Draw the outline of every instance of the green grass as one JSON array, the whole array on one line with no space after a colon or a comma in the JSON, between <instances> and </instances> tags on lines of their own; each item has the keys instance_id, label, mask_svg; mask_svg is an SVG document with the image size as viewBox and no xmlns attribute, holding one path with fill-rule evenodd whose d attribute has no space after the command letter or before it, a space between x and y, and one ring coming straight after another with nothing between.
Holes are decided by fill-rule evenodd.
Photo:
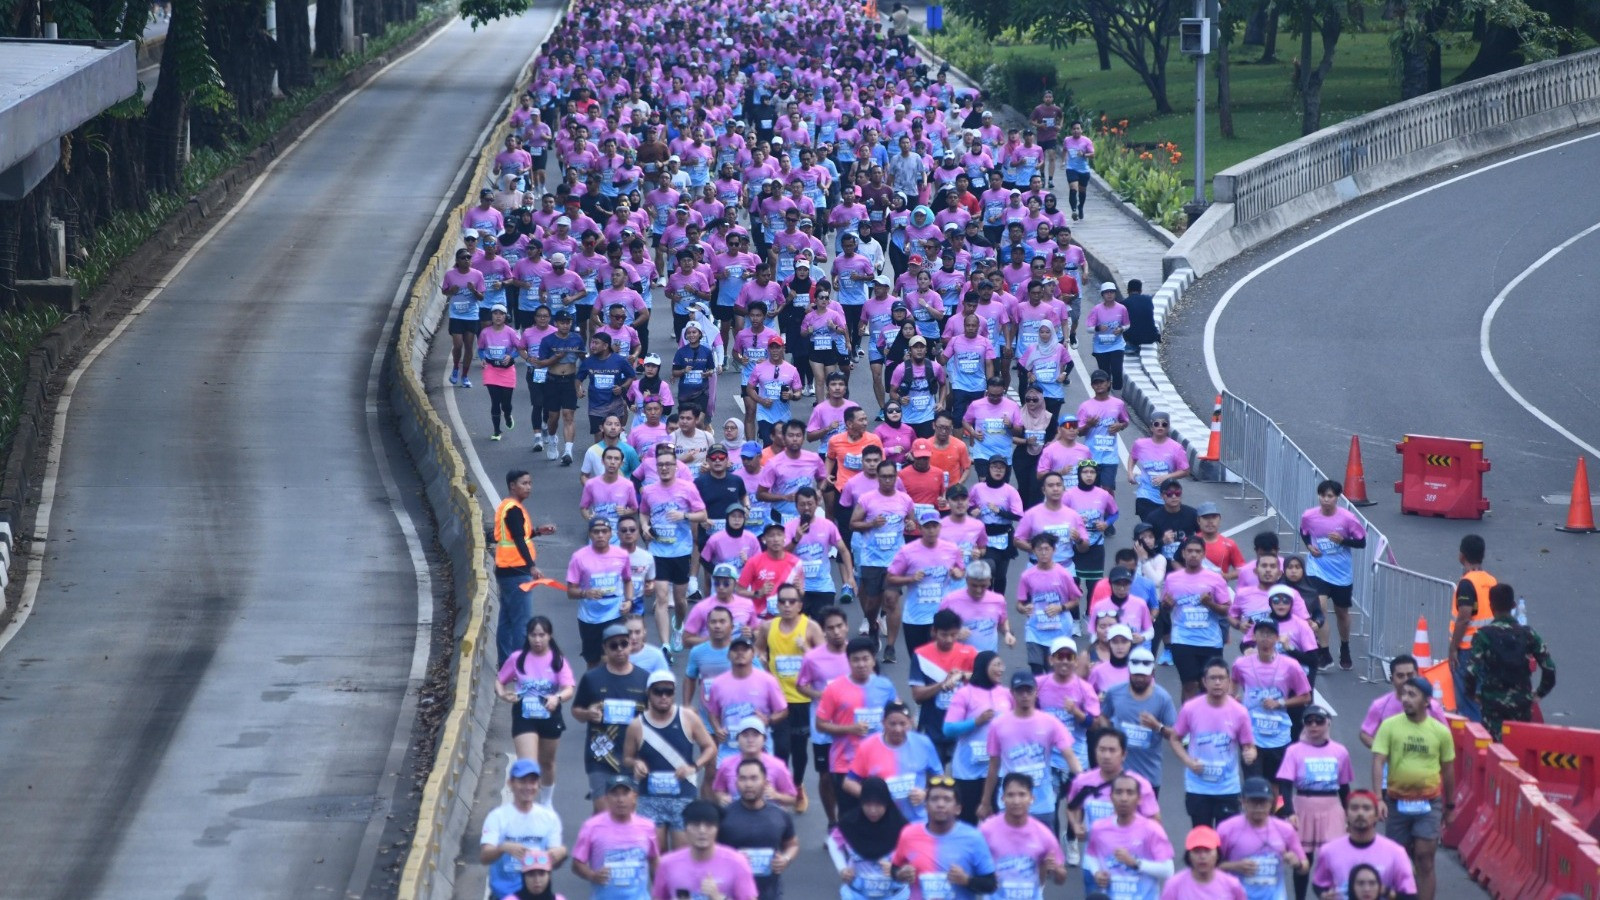
<instances>
[{"instance_id":1,"label":"green grass","mask_svg":"<svg viewBox=\"0 0 1600 900\"><path fill-rule=\"evenodd\" d=\"M1163 116L1155 115L1154 102L1141 80L1114 56L1111 71L1100 71L1093 43L1085 40L1058 52L1039 44L1005 44L1005 38L980 50L981 40L957 22L953 36L935 40L934 50L953 46L952 62L977 77L970 67L1016 57L1054 64L1059 86L1069 87L1079 108L1105 113L1112 122L1129 119L1129 142L1176 142L1188 160L1193 160L1195 67L1192 60L1171 51L1168 68L1168 99L1176 112ZM1217 115L1215 66L1208 64L1206 166L1207 176L1300 137L1300 116L1290 91L1292 62L1299 54L1298 37L1284 32L1278 38L1276 63L1257 64L1262 48L1234 45L1231 70L1235 138L1222 139ZM1389 34L1369 18L1369 32L1343 34L1323 92L1321 126L1325 127L1399 101L1399 86L1389 46ZM1477 48L1468 42L1457 42L1446 46L1441 62L1446 85L1472 60ZM1313 39L1313 59L1321 58L1320 40Z\"/></svg>"}]
</instances>

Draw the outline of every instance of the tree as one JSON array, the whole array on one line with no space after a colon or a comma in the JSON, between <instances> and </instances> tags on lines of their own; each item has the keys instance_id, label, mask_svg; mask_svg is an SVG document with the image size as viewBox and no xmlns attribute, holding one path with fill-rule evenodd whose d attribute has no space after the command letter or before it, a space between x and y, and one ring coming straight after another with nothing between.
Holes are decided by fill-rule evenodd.
<instances>
[{"instance_id":1,"label":"tree","mask_svg":"<svg viewBox=\"0 0 1600 900\"><path fill-rule=\"evenodd\" d=\"M1344 0L1299 0L1287 10L1300 36L1300 62L1296 73L1295 92L1301 110L1301 134L1308 135L1320 129L1321 91L1334 62L1335 50L1344 26ZM1316 65L1311 65L1313 33L1320 34L1322 54Z\"/></svg>"},{"instance_id":2,"label":"tree","mask_svg":"<svg viewBox=\"0 0 1600 900\"><path fill-rule=\"evenodd\" d=\"M279 86L286 92L312 85L313 80L311 65L311 26L309 20L309 6L306 0L276 0L276 13Z\"/></svg>"},{"instance_id":3,"label":"tree","mask_svg":"<svg viewBox=\"0 0 1600 900\"><path fill-rule=\"evenodd\" d=\"M1224 138L1230 139L1235 137L1231 99L1231 64L1230 51L1237 30L1242 21L1241 16L1242 11L1236 5L1220 4L1217 22L1217 45L1216 49L1217 103L1220 135Z\"/></svg>"},{"instance_id":4,"label":"tree","mask_svg":"<svg viewBox=\"0 0 1600 900\"><path fill-rule=\"evenodd\" d=\"M1167 114L1173 111L1167 95L1167 65L1170 42L1177 29L1180 7L1175 0L1011 0L1013 7L1012 20L1017 23L1033 24L1051 20L1086 24L1092 29L1104 26L1104 49L1125 63L1138 76L1152 96L1157 114Z\"/></svg>"},{"instance_id":5,"label":"tree","mask_svg":"<svg viewBox=\"0 0 1600 900\"><path fill-rule=\"evenodd\" d=\"M351 0L323 0L318 3L315 25L315 56L319 59L338 59L349 49L344 46L343 14L350 9Z\"/></svg>"},{"instance_id":6,"label":"tree","mask_svg":"<svg viewBox=\"0 0 1600 900\"><path fill-rule=\"evenodd\" d=\"M1442 84L1439 32L1475 24L1480 30L1499 27L1511 30L1521 41L1517 52L1524 61L1549 58L1572 39L1570 30L1556 25L1549 14L1531 6L1529 0L1405 0L1397 8L1397 26L1391 38L1391 49L1399 64L1402 99L1408 99L1439 88Z\"/></svg>"},{"instance_id":7,"label":"tree","mask_svg":"<svg viewBox=\"0 0 1600 900\"><path fill-rule=\"evenodd\" d=\"M989 40L994 40L1003 30L1017 23L1017 14L1013 10L1011 0L951 0L945 4L948 10L979 28ZM466 17L468 5L482 2L492 4L521 2L521 0L462 0L462 15ZM480 24L475 17L474 25Z\"/></svg>"}]
</instances>

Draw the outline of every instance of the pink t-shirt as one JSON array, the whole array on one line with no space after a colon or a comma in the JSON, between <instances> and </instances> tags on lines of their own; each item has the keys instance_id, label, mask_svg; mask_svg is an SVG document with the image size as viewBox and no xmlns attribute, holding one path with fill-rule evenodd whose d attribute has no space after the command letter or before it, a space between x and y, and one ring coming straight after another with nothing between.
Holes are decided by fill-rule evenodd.
<instances>
[{"instance_id":1,"label":"pink t-shirt","mask_svg":"<svg viewBox=\"0 0 1600 900\"><path fill-rule=\"evenodd\" d=\"M536 694L542 697L551 695L562 689L576 685L571 666L564 658L562 667L558 670L552 669L553 653L548 651L541 655L532 654L524 650L520 650L510 655L499 671L497 680L502 684L518 683L518 694L523 695Z\"/></svg>"},{"instance_id":2,"label":"pink t-shirt","mask_svg":"<svg viewBox=\"0 0 1600 900\"><path fill-rule=\"evenodd\" d=\"M1070 445L1064 445L1060 440L1054 440L1045 445L1039 455L1036 472L1041 476L1053 472L1062 474L1064 478L1081 462L1091 458L1090 448L1079 442L1075 442ZM1068 484L1069 488L1076 483L1075 474Z\"/></svg>"},{"instance_id":3,"label":"pink t-shirt","mask_svg":"<svg viewBox=\"0 0 1600 900\"><path fill-rule=\"evenodd\" d=\"M974 599L964 586L945 595L939 603L939 609L949 609L961 616L964 625L971 632L966 642L980 651L998 649L999 626L1007 617L1007 606L1004 596L991 590L985 590L981 599Z\"/></svg>"},{"instance_id":4,"label":"pink t-shirt","mask_svg":"<svg viewBox=\"0 0 1600 900\"><path fill-rule=\"evenodd\" d=\"M757 481L758 486L774 494L783 495L793 494L801 487L816 487L826 476L825 464L818 453L808 450L801 450L796 458L792 458L786 453L777 453L765 464ZM773 501L773 509L786 517L794 515L796 511L793 501Z\"/></svg>"},{"instance_id":5,"label":"pink t-shirt","mask_svg":"<svg viewBox=\"0 0 1600 900\"><path fill-rule=\"evenodd\" d=\"M930 548L920 539L906 544L896 553L888 568L889 575L904 576L922 572L923 578L903 587L903 621L910 624L929 625L953 583L950 570L961 567L961 551L953 544L941 538Z\"/></svg>"},{"instance_id":6,"label":"pink t-shirt","mask_svg":"<svg viewBox=\"0 0 1600 900\"><path fill-rule=\"evenodd\" d=\"M1208 695L1202 694L1182 705L1174 726L1174 733L1179 737L1190 737L1189 753L1192 758L1202 763L1203 771L1199 774L1185 768L1185 788L1187 792L1213 795L1228 793L1238 794L1239 788L1239 753L1242 746L1255 743L1249 715L1244 706L1231 697L1224 697L1220 705L1213 706Z\"/></svg>"},{"instance_id":7,"label":"pink t-shirt","mask_svg":"<svg viewBox=\"0 0 1600 900\"><path fill-rule=\"evenodd\" d=\"M1287 746L1289 741L1290 719L1286 709L1269 710L1262 703L1268 699L1282 702L1292 697L1311 692L1310 684L1299 663L1281 654L1276 655L1270 663L1263 663L1254 652L1236 658L1232 665L1232 675L1235 686L1241 689L1243 701L1250 715L1252 727L1258 746L1272 748Z\"/></svg>"},{"instance_id":8,"label":"pink t-shirt","mask_svg":"<svg viewBox=\"0 0 1600 900\"><path fill-rule=\"evenodd\" d=\"M1108 660L1102 660L1094 665L1088 677L1089 682L1099 693L1103 694L1114 686L1127 683L1129 675L1127 666L1116 667Z\"/></svg>"},{"instance_id":9,"label":"pink t-shirt","mask_svg":"<svg viewBox=\"0 0 1600 900\"><path fill-rule=\"evenodd\" d=\"M1264 826L1257 828L1241 813L1219 822L1216 829L1222 841L1221 860L1231 862L1250 860L1256 862L1256 874L1239 879L1259 892L1277 885L1281 893L1291 885L1281 857L1286 851L1305 857L1305 850L1294 826L1284 819L1269 816Z\"/></svg>"},{"instance_id":10,"label":"pink t-shirt","mask_svg":"<svg viewBox=\"0 0 1600 900\"><path fill-rule=\"evenodd\" d=\"M1161 500L1158 487L1152 482L1152 476L1169 474L1189 469L1188 453L1178 441L1170 439L1157 442L1150 438L1141 438L1135 441L1130 453L1130 465L1139 469L1136 496L1160 504Z\"/></svg>"},{"instance_id":11,"label":"pink t-shirt","mask_svg":"<svg viewBox=\"0 0 1600 900\"><path fill-rule=\"evenodd\" d=\"M628 552L615 545L607 545L607 553L597 553L592 546L585 545L571 555L566 572L568 586L604 591L604 596L597 598L585 598L578 601L577 616L580 622L595 624L611 621L619 617L625 599L632 596L630 558Z\"/></svg>"},{"instance_id":12,"label":"pink t-shirt","mask_svg":"<svg viewBox=\"0 0 1600 900\"><path fill-rule=\"evenodd\" d=\"M1375 736L1380 725L1386 719L1402 713L1404 708L1393 692L1386 692L1372 702L1361 724L1360 731L1370 737ZM1437 700L1430 700L1429 715L1441 723L1449 725Z\"/></svg>"},{"instance_id":13,"label":"pink t-shirt","mask_svg":"<svg viewBox=\"0 0 1600 900\"><path fill-rule=\"evenodd\" d=\"M1191 870L1184 869L1167 881L1160 893L1160 900L1248 900L1240 880L1230 873L1218 870L1213 872L1210 882L1202 883L1195 879Z\"/></svg>"},{"instance_id":14,"label":"pink t-shirt","mask_svg":"<svg viewBox=\"0 0 1600 900\"><path fill-rule=\"evenodd\" d=\"M791 771L786 762L764 751L759 754L760 761L764 764L771 787L778 793L793 796L798 792ZM743 760L743 756L735 755L729 757L718 764L712 786L713 791L737 795L736 779L738 766Z\"/></svg>"},{"instance_id":15,"label":"pink t-shirt","mask_svg":"<svg viewBox=\"0 0 1600 900\"><path fill-rule=\"evenodd\" d=\"M1056 637L1071 636L1076 629L1069 611L1082 595L1070 569L1055 564L1046 570L1034 564L1023 572L1018 581L1018 599L1032 604L1033 610L1026 623L1025 639L1030 643L1048 646ZM1047 612L1047 606L1060 603L1065 609L1052 615Z\"/></svg>"},{"instance_id":16,"label":"pink t-shirt","mask_svg":"<svg viewBox=\"0 0 1600 900\"><path fill-rule=\"evenodd\" d=\"M735 537L725 530L711 535L706 541L700 557L712 568L721 563L730 563L741 569L752 558L762 552L759 539L747 529L743 529L739 536Z\"/></svg>"},{"instance_id":17,"label":"pink t-shirt","mask_svg":"<svg viewBox=\"0 0 1600 900\"><path fill-rule=\"evenodd\" d=\"M1340 900L1345 900L1350 871L1357 865L1365 863L1377 869L1381 882L1386 889L1405 894L1415 894L1417 890L1412 863L1404 847L1379 833L1370 844L1364 847L1356 847L1349 836L1341 837L1318 848L1311 874L1311 883L1316 892L1334 891Z\"/></svg>"},{"instance_id":18,"label":"pink t-shirt","mask_svg":"<svg viewBox=\"0 0 1600 900\"><path fill-rule=\"evenodd\" d=\"M1133 856L1142 861L1161 862L1173 859L1173 847L1162 826L1153 820L1137 814L1127 825L1120 825L1114 816L1099 820L1090 829L1090 835L1086 851L1087 856L1099 861L1100 867L1108 872L1111 880L1108 892L1113 896L1146 897L1156 889L1159 883L1154 877L1140 874L1136 868L1124 866L1115 859L1116 849L1127 849Z\"/></svg>"},{"instance_id":19,"label":"pink t-shirt","mask_svg":"<svg viewBox=\"0 0 1600 900\"><path fill-rule=\"evenodd\" d=\"M1117 614L1117 623L1127 625L1134 634L1137 643L1140 635L1150 632L1153 628L1153 621L1148 607L1144 601L1131 595L1119 606L1108 597L1092 604L1087 621L1096 623L1101 612L1109 609Z\"/></svg>"},{"instance_id":20,"label":"pink t-shirt","mask_svg":"<svg viewBox=\"0 0 1600 900\"><path fill-rule=\"evenodd\" d=\"M580 502L580 508L589 510L591 517L605 518L612 523L613 532L622 509L638 509L638 494L630 480L620 477L614 482L607 482L603 477L591 479L583 485Z\"/></svg>"},{"instance_id":21,"label":"pink t-shirt","mask_svg":"<svg viewBox=\"0 0 1600 900\"><path fill-rule=\"evenodd\" d=\"M1099 767L1088 767L1072 781L1072 797L1084 795L1083 808L1087 827L1092 829L1099 820L1113 818L1114 812L1110 787L1101 787L1110 784ZM1129 775L1139 784L1139 798L1137 812L1139 816L1153 819L1160 811L1159 802L1151 785L1145 777L1125 768L1113 778ZM1082 792L1090 789L1095 789L1086 794Z\"/></svg>"},{"instance_id":22,"label":"pink t-shirt","mask_svg":"<svg viewBox=\"0 0 1600 900\"><path fill-rule=\"evenodd\" d=\"M648 861L659 855L654 822L635 814L621 822L616 821L608 811L588 818L581 827L572 849L572 858L583 861L593 869L609 868L612 887L638 889L649 882Z\"/></svg>"},{"instance_id":23,"label":"pink t-shirt","mask_svg":"<svg viewBox=\"0 0 1600 900\"><path fill-rule=\"evenodd\" d=\"M1025 889L1033 889L1031 896L1038 896L1037 889L1041 887L1039 865L1047 861L1062 865L1063 858L1059 841L1047 826L1031 816L1026 816L1020 826L1012 826L1003 815L993 815L981 822L978 829L992 850L999 889L995 896L1002 897L1025 896Z\"/></svg>"},{"instance_id":24,"label":"pink t-shirt","mask_svg":"<svg viewBox=\"0 0 1600 900\"><path fill-rule=\"evenodd\" d=\"M503 387L515 387L517 380L517 370L514 363L518 352L522 347L519 334L509 325L497 329L492 325L479 331L479 352L487 359L482 374L484 384ZM497 365L502 362L511 362L511 365Z\"/></svg>"},{"instance_id":25,"label":"pink t-shirt","mask_svg":"<svg viewBox=\"0 0 1600 900\"><path fill-rule=\"evenodd\" d=\"M733 670L718 676L709 683L705 705L714 722L728 732L728 745L733 746L737 736L734 730L740 720L747 716L758 714L767 718L778 711L788 709L781 686L775 677L758 669L754 669L742 679Z\"/></svg>"},{"instance_id":26,"label":"pink t-shirt","mask_svg":"<svg viewBox=\"0 0 1600 900\"><path fill-rule=\"evenodd\" d=\"M1297 791L1333 792L1353 782L1353 770L1348 751L1343 745L1331 740L1320 746L1311 744L1302 736L1301 740L1290 745L1285 751L1283 761L1275 775L1277 779L1290 781Z\"/></svg>"},{"instance_id":27,"label":"pink t-shirt","mask_svg":"<svg viewBox=\"0 0 1600 900\"><path fill-rule=\"evenodd\" d=\"M979 549L986 549L988 544L986 530L984 523L968 514L958 523L953 517L947 516L942 519L941 538L952 542L961 549L964 565L971 562Z\"/></svg>"},{"instance_id":28,"label":"pink t-shirt","mask_svg":"<svg viewBox=\"0 0 1600 900\"><path fill-rule=\"evenodd\" d=\"M758 894L750 863L745 855L734 849L718 844L713 846L710 858L704 862L695 860L692 847L670 852L661 858L651 888L651 900L674 900L678 895L705 896L703 885L706 878L713 879L721 895L729 900L757 900Z\"/></svg>"},{"instance_id":29,"label":"pink t-shirt","mask_svg":"<svg viewBox=\"0 0 1600 900\"><path fill-rule=\"evenodd\" d=\"M1084 538L1086 533L1082 517L1074 510L1064 504L1057 509L1051 510L1045 503L1025 511L1016 527L1015 535L1019 545L1026 547L1035 535L1047 532L1054 533L1058 540L1055 553L1055 560L1058 565L1070 568L1073 563L1076 542Z\"/></svg>"},{"instance_id":30,"label":"pink t-shirt","mask_svg":"<svg viewBox=\"0 0 1600 900\"><path fill-rule=\"evenodd\" d=\"M988 738L989 757L1001 760L1001 773L1022 772L1033 776L1036 785L1043 783L1049 763L1051 749L1059 750L1064 756L1072 753L1073 737L1060 720L1051 715L1036 711L1024 718L1012 712L999 716L990 723Z\"/></svg>"},{"instance_id":31,"label":"pink t-shirt","mask_svg":"<svg viewBox=\"0 0 1600 900\"><path fill-rule=\"evenodd\" d=\"M860 408L856 402L846 399L839 408L826 401L818 402L810 414L806 427L807 432L822 430L826 431L819 440L825 446L831 437L844 431L844 418L849 409Z\"/></svg>"},{"instance_id":32,"label":"pink t-shirt","mask_svg":"<svg viewBox=\"0 0 1600 900\"><path fill-rule=\"evenodd\" d=\"M707 618L712 608L717 607L727 608L732 615L735 628L753 628L760 622L751 599L736 594L727 602L714 595L697 602L692 606L682 626L685 633L708 637Z\"/></svg>"}]
</instances>

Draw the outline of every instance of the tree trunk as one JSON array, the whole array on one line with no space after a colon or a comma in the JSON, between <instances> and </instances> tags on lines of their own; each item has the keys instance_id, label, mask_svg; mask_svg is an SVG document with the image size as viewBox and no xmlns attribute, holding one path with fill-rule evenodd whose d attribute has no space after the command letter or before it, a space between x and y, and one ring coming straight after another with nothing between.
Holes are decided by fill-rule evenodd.
<instances>
[{"instance_id":1,"label":"tree trunk","mask_svg":"<svg viewBox=\"0 0 1600 900\"><path fill-rule=\"evenodd\" d=\"M184 38L185 30L201 28L202 24L198 19L198 4L175 1L165 47L160 64L157 86L145 115L145 161L146 183L151 191L176 191L181 184L183 144L188 111L179 76L181 53L174 52Z\"/></svg>"},{"instance_id":2,"label":"tree trunk","mask_svg":"<svg viewBox=\"0 0 1600 900\"><path fill-rule=\"evenodd\" d=\"M1265 41L1265 34L1267 22L1267 10L1263 7L1252 13L1247 20L1242 42L1242 46L1263 46Z\"/></svg>"},{"instance_id":3,"label":"tree trunk","mask_svg":"<svg viewBox=\"0 0 1600 900\"><path fill-rule=\"evenodd\" d=\"M1109 37L1104 19L1099 16L1091 16L1092 31L1097 50L1099 71L1111 71L1111 55L1109 45Z\"/></svg>"},{"instance_id":4,"label":"tree trunk","mask_svg":"<svg viewBox=\"0 0 1600 900\"><path fill-rule=\"evenodd\" d=\"M355 30L357 34L364 34L371 38L381 35L383 31L382 12L382 0L355 0Z\"/></svg>"},{"instance_id":5,"label":"tree trunk","mask_svg":"<svg viewBox=\"0 0 1600 900\"><path fill-rule=\"evenodd\" d=\"M1514 30L1500 25L1488 25L1477 54L1464 71L1451 82L1457 84L1518 67L1525 62L1521 53L1521 41Z\"/></svg>"},{"instance_id":6,"label":"tree trunk","mask_svg":"<svg viewBox=\"0 0 1600 900\"><path fill-rule=\"evenodd\" d=\"M1334 62L1336 46L1342 33L1343 22L1337 10L1330 7L1326 12L1320 25L1323 55L1315 68L1305 67L1306 77L1300 94L1302 103L1302 135L1308 135L1320 129L1320 119L1321 91ZM1302 46L1305 53L1309 57L1309 43Z\"/></svg>"},{"instance_id":7,"label":"tree trunk","mask_svg":"<svg viewBox=\"0 0 1600 900\"><path fill-rule=\"evenodd\" d=\"M1231 103L1230 47L1235 24L1231 21L1224 21L1219 30L1219 38L1216 56L1217 101L1220 135L1226 139L1233 139L1235 135Z\"/></svg>"},{"instance_id":8,"label":"tree trunk","mask_svg":"<svg viewBox=\"0 0 1600 900\"><path fill-rule=\"evenodd\" d=\"M258 117L270 102L272 77L278 52L275 44L265 30L265 3L260 0L244 0L244 2L220 2L213 5L207 20L207 42L225 87L234 102L233 111L196 110L193 132L193 141L209 146L222 146L229 140L242 136L241 123Z\"/></svg>"},{"instance_id":9,"label":"tree trunk","mask_svg":"<svg viewBox=\"0 0 1600 900\"><path fill-rule=\"evenodd\" d=\"M276 0L279 86L285 92L310 86L313 80L311 65L311 35L307 0Z\"/></svg>"},{"instance_id":10,"label":"tree trunk","mask_svg":"<svg viewBox=\"0 0 1600 900\"><path fill-rule=\"evenodd\" d=\"M1275 4L1270 10L1267 17L1267 26L1262 56L1258 62L1262 63L1271 63L1276 62L1276 47L1280 22L1280 14Z\"/></svg>"},{"instance_id":11,"label":"tree trunk","mask_svg":"<svg viewBox=\"0 0 1600 900\"><path fill-rule=\"evenodd\" d=\"M317 5L315 29L315 56L319 59L337 59L344 53L343 40L344 34L341 19L342 12L340 0L322 0Z\"/></svg>"},{"instance_id":12,"label":"tree trunk","mask_svg":"<svg viewBox=\"0 0 1600 900\"><path fill-rule=\"evenodd\" d=\"M1440 90L1442 86L1442 54L1440 42L1430 37L1428 44L1426 57L1427 67L1427 83L1429 92Z\"/></svg>"},{"instance_id":13,"label":"tree trunk","mask_svg":"<svg viewBox=\"0 0 1600 900\"><path fill-rule=\"evenodd\" d=\"M1405 100L1420 96L1428 91L1428 47L1429 41L1425 38L1420 37L1404 41L1401 48L1400 73L1401 99Z\"/></svg>"},{"instance_id":14,"label":"tree trunk","mask_svg":"<svg viewBox=\"0 0 1600 900\"><path fill-rule=\"evenodd\" d=\"M1152 71L1145 76L1144 80L1151 94L1155 104L1155 110L1157 114L1170 114L1174 111L1168 98L1165 67L1163 66L1157 70Z\"/></svg>"}]
</instances>

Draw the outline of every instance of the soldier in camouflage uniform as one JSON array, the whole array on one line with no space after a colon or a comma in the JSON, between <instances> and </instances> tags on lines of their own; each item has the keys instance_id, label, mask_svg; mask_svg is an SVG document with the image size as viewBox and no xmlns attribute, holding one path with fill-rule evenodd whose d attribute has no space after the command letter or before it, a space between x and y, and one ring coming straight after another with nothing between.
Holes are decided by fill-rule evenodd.
<instances>
[{"instance_id":1,"label":"soldier in camouflage uniform","mask_svg":"<svg viewBox=\"0 0 1600 900\"><path fill-rule=\"evenodd\" d=\"M1489 590L1489 602L1493 621L1478 628L1470 647L1466 681L1468 691L1482 708L1484 726L1496 742L1500 741L1502 723L1506 721L1531 721L1534 699L1546 697L1555 687L1555 666L1543 640L1532 628L1518 623L1514 617L1516 603L1514 588L1501 582ZM1532 687L1530 659L1542 671L1537 691Z\"/></svg>"}]
</instances>

